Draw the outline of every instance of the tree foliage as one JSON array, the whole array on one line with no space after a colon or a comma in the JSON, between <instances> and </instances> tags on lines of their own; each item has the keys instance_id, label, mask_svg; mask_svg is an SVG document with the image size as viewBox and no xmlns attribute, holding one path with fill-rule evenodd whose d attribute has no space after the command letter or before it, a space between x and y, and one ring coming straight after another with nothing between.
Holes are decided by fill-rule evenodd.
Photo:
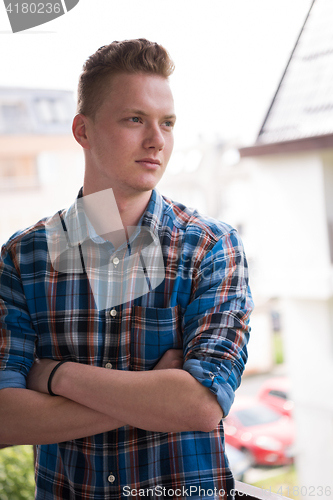
<instances>
[{"instance_id":1,"label":"tree foliage","mask_svg":"<svg viewBox=\"0 0 333 500\"><path fill-rule=\"evenodd\" d=\"M8 447L0 450L0 500L32 500L34 497L35 484L34 477L33 450L32 446L24 445L26 446L20 446Z\"/></svg>"}]
</instances>

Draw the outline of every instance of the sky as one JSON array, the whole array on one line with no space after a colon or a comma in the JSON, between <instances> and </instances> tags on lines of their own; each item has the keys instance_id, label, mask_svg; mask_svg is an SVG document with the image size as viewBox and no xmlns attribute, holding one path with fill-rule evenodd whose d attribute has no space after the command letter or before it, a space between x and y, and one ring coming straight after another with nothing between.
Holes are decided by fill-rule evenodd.
<instances>
[{"instance_id":1,"label":"sky","mask_svg":"<svg viewBox=\"0 0 333 500\"><path fill-rule=\"evenodd\" d=\"M76 91L78 78L85 60L101 46L117 40L143 37L162 44L169 52L176 65L176 70L170 81L175 99L177 122L175 131L176 149L187 147L196 142L199 136L208 141L226 141L236 139L241 145L249 144L255 140L311 4L312 0L190 0L120 0L80 0L76 7L64 15L46 24L18 33L12 34L3 1L0 5L0 86L65 89Z\"/></svg>"}]
</instances>

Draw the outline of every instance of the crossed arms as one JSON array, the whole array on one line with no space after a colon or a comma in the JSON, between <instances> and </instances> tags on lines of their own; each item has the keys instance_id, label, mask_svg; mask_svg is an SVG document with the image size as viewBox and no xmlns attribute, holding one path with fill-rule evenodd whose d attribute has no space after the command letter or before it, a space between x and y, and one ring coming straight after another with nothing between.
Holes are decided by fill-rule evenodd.
<instances>
[{"instance_id":1,"label":"crossed arms","mask_svg":"<svg viewBox=\"0 0 333 500\"><path fill-rule=\"evenodd\" d=\"M111 430L127 424L151 431L174 432L194 430L209 431L216 427L222 416L222 411L214 395L187 372L180 369L182 353L178 350L171 349L165 353L154 370L146 372L129 372L112 370L75 363L68 362L59 367L52 381L52 391L60 395L54 398L47 393L47 382L49 374L57 362L50 360L42 360L34 364L28 376L27 389L9 388L0 390L0 419L2 423L0 433L0 442L8 444L45 444L75 439Z\"/></svg>"}]
</instances>

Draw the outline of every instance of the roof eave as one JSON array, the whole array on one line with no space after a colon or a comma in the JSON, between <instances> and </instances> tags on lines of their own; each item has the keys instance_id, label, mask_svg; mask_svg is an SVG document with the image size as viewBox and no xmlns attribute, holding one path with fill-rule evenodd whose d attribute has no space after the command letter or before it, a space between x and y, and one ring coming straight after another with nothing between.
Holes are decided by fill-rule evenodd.
<instances>
[{"instance_id":1,"label":"roof eave","mask_svg":"<svg viewBox=\"0 0 333 500\"><path fill-rule=\"evenodd\" d=\"M262 143L256 143L251 146L239 148L240 158L249 157L294 153L299 152L324 149L333 148L333 134L324 135L304 138L290 141L277 142L264 144Z\"/></svg>"}]
</instances>

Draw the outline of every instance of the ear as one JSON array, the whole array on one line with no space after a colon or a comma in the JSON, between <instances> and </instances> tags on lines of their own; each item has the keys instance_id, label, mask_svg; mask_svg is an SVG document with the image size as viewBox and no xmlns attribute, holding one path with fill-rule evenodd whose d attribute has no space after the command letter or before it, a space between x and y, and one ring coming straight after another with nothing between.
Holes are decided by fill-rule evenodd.
<instances>
[{"instance_id":1,"label":"ear","mask_svg":"<svg viewBox=\"0 0 333 500\"><path fill-rule=\"evenodd\" d=\"M90 146L87 132L89 119L84 115L82 114L78 114L73 118L72 130L75 140L85 149L90 149Z\"/></svg>"}]
</instances>

